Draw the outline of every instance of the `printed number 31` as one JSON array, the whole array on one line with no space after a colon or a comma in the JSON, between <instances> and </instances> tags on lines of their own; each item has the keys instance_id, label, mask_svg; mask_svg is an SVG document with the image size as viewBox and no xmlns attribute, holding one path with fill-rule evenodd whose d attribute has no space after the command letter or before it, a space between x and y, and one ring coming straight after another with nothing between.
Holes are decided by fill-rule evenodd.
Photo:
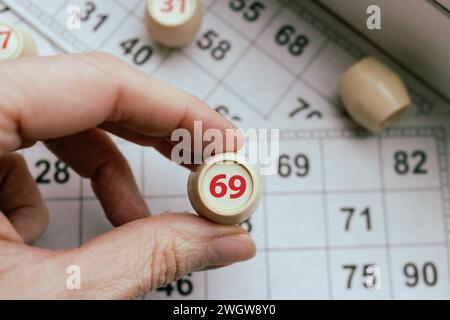
<instances>
[{"instance_id":1,"label":"printed number 31","mask_svg":"<svg viewBox=\"0 0 450 320\"><path fill-rule=\"evenodd\" d=\"M6 49L8 46L9 40L11 35L11 31L10 30L8 31L4 31L0 32L0 36L4 36L4 40L1 46L0 45L1 49Z\"/></svg>"},{"instance_id":2,"label":"printed number 31","mask_svg":"<svg viewBox=\"0 0 450 320\"><path fill-rule=\"evenodd\" d=\"M237 191L229 196L231 199L235 199L241 197L244 193L246 189L246 180L241 176L237 175L233 176L229 179L228 186L223 182L218 181L221 180L226 179L226 174L217 175L212 179L209 187L211 195L217 198L221 198L225 196L228 191L228 187L233 191ZM237 184L238 180L240 182Z\"/></svg>"},{"instance_id":3,"label":"printed number 31","mask_svg":"<svg viewBox=\"0 0 450 320\"><path fill-rule=\"evenodd\" d=\"M164 6L161 8L161 12L166 12L164 13L171 12L172 12L174 8L174 3L173 5L174 0L167 0L164 2ZM180 13L185 13L186 7L186 0L178 0L180 3Z\"/></svg>"}]
</instances>

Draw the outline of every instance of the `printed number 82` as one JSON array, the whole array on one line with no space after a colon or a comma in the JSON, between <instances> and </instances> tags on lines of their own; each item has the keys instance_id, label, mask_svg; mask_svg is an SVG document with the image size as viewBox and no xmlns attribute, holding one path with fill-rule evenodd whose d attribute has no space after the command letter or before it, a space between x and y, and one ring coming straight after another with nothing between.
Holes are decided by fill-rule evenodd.
<instances>
[{"instance_id":1,"label":"printed number 82","mask_svg":"<svg viewBox=\"0 0 450 320\"><path fill-rule=\"evenodd\" d=\"M228 191L228 187L233 191L237 191L229 196L231 199L235 199L241 197L244 193L246 189L246 180L241 175L236 175L231 177L228 182L228 186L223 182L218 181L221 180L226 179L226 174L217 175L212 179L209 187L211 195L217 198L221 198L225 196ZM239 181L239 184L236 183Z\"/></svg>"}]
</instances>

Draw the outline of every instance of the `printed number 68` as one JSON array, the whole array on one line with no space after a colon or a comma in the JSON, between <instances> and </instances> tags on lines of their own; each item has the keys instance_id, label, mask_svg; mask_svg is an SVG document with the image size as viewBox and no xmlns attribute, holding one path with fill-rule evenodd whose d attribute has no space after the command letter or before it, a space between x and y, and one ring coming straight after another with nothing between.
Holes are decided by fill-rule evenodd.
<instances>
[{"instance_id":1,"label":"printed number 68","mask_svg":"<svg viewBox=\"0 0 450 320\"><path fill-rule=\"evenodd\" d=\"M210 191L211 195L217 198L221 198L225 196L228 191L228 187L233 191L237 192L229 195L231 199L235 199L241 197L244 193L246 189L246 181L243 176L238 175L232 176L228 182L228 186L223 182L218 181L221 180L226 179L226 174L221 174L216 176L211 180L210 187ZM239 184L235 183L239 180Z\"/></svg>"}]
</instances>

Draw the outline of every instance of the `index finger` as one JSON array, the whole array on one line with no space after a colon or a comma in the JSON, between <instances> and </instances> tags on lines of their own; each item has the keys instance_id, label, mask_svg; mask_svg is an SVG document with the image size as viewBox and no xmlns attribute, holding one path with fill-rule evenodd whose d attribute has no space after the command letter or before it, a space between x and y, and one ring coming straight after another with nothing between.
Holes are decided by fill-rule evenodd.
<instances>
[{"instance_id":1,"label":"index finger","mask_svg":"<svg viewBox=\"0 0 450 320\"><path fill-rule=\"evenodd\" d=\"M26 141L46 140L74 134L99 125L105 122L114 122L142 134L157 137L168 137L176 128L184 128L193 133L195 120L202 121L203 130L214 128L225 132L226 129L235 129L235 126L195 97L164 82L147 75L112 56L100 53L72 55L47 58L22 59L0 63L0 77L2 81L0 88L0 155L18 148Z\"/></svg>"}]
</instances>

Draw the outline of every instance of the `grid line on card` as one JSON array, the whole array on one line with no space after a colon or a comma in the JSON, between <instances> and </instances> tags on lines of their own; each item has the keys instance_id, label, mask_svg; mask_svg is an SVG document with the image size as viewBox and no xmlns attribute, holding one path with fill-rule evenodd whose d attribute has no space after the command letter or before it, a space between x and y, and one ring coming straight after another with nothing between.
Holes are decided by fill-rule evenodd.
<instances>
[{"instance_id":1,"label":"grid line on card","mask_svg":"<svg viewBox=\"0 0 450 320\"><path fill-rule=\"evenodd\" d=\"M125 15L121 22L116 25L111 31L111 32L100 45L98 48L95 49L99 50L101 48L103 48L108 42L111 36L115 34L125 23L128 19L132 17L132 15L128 14L129 15ZM128 10L127 11L128 13Z\"/></svg>"},{"instance_id":2,"label":"grid line on card","mask_svg":"<svg viewBox=\"0 0 450 320\"><path fill-rule=\"evenodd\" d=\"M135 11L139 9L141 3L140 2L136 2L136 3L133 9L130 10L130 14L134 14Z\"/></svg>"},{"instance_id":3,"label":"grid line on card","mask_svg":"<svg viewBox=\"0 0 450 320\"><path fill-rule=\"evenodd\" d=\"M336 33L336 37L337 38L333 39L335 43L350 54L356 58L361 58L368 53L359 48L353 43L349 41L340 33ZM278 0L282 2L288 2L293 9L299 8L300 14L303 12L303 14L311 14L315 20L319 20L313 14L298 1L286 0ZM410 93L418 97L421 101L432 109L435 109L435 104L421 93L414 89L408 86ZM418 82L422 84L422 80L420 79L412 72L397 61L393 62L404 71ZM374 46L375 50L380 52L384 55L388 57L389 61L393 58L382 48L378 46ZM426 84L425 86L442 99L448 104L448 99L445 98L433 88ZM361 38L361 34L350 27L352 26L345 25L345 27L360 38ZM329 12L326 12L320 4L316 3L314 5L321 8L323 12L330 16ZM365 38L363 40L373 46L372 42ZM328 29L330 29L328 25L324 26Z\"/></svg>"},{"instance_id":4,"label":"grid line on card","mask_svg":"<svg viewBox=\"0 0 450 320\"><path fill-rule=\"evenodd\" d=\"M300 76L298 79L302 81L302 85L303 84L313 91L316 94L326 101L335 108L338 109L339 109L340 106L336 104L336 102L331 99L319 90L314 86L309 83L304 77ZM348 118L346 111L344 111L342 115L343 117L347 117ZM341 107L342 110L346 110L344 109Z\"/></svg>"},{"instance_id":5,"label":"grid line on card","mask_svg":"<svg viewBox=\"0 0 450 320\"><path fill-rule=\"evenodd\" d=\"M253 46L259 49L263 54L269 58L276 64L287 72L294 77L293 82L289 85L289 89L287 91L297 83L296 80L304 80L302 76L308 69L311 64L309 64L298 74L297 74L283 64L278 61L274 56L263 47L257 43L258 38L260 37L267 28L276 16L282 12L284 8L283 5L277 12L263 31L258 36L253 39L249 38L244 34L241 33L239 34L252 44L244 51L242 55L243 57ZM235 95L243 102L247 105L253 110L259 113L263 118L267 119L270 115L274 108L273 106L269 112L270 113L264 114L257 109L243 97L232 88L225 83L220 79L220 83ZM334 102L313 86L306 81L302 82L309 87L324 99L337 108ZM235 31L240 32L240 30L212 10L211 12L216 18L220 20L229 27ZM232 66L229 71L223 78L224 80L228 74L232 71L235 66ZM210 94L213 94L217 87L214 87ZM320 53L319 51L316 56L312 59L315 60ZM324 42L322 45L326 45L330 40ZM324 48L319 48L320 52ZM281 96L279 100L282 100L283 96ZM236 62L236 65L239 61L239 58Z\"/></svg>"},{"instance_id":6,"label":"grid line on card","mask_svg":"<svg viewBox=\"0 0 450 320\"><path fill-rule=\"evenodd\" d=\"M308 190L303 191L272 191L262 193L265 195L275 196L294 195L320 195L323 191ZM384 189L393 194L398 193L411 192L415 192L420 193L426 191L439 191L442 189L438 187L413 187L409 188ZM326 194L346 194L369 193L375 193L380 192L381 189L372 188L368 189L354 189L340 190L328 189ZM143 195L144 199L185 199L187 195L183 194L169 194L165 195ZM78 197L59 197L55 198L51 197L46 197L46 201L73 201L78 199ZM96 200L96 198L92 196L84 196L84 199L89 201ZM143 174L142 177L146 178Z\"/></svg>"},{"instance_id":7,"label":"grid line on card","mask_svg":"<svg viewBox=\"0 0 450 320\"><path fill-rule=\"evenodd\" d=\"M291 82L276 102L268 112L266 115L268 117L275 111L277 107L289 92L297 83L297 82L302 80L302 76L306 71L315 61L320 54L326 47L329 41L325 40L319 47L316 51L315 53L308 62L302 69L298 75L296 75L292 82ZM268 56L270 56L271 57L272 56L268 54Z\"/></svg>"},{"instance_id":8,"label":"grid line on card","mask_svg":"<svg viewBox=\"0 0 450 320\"><path fill-rule=\"evenodd\" d=\"M378 135L379 146L378 149L379 160L381 163L380 168L385 167L382 161L383 155L381 144L381 140L388 140L391 138L402 138L407 139L421 137L430 137L434 139L439 147L439 171L443 178L439 188L433 188L433 190L441 190L444 203L448 202L448 186L446 157L445 140L445 135L441 126L433 127L409 128L410 127L389 128L382 133ZM351 139L357 137L368 137L368 134L358 129L341 129L337 130L318 130L308 131L300 130L293 133L290 129L285 136L281 135L281 139L286 138L290 140L303 139L344 139ZM392 275L392 270L388 270L393 267L389 253L391 247L399 248L404 247L411 248L415 248L435 246L441 246L445 243L434 243L430 244L417 242L418 243L390 244L388 237L386 243L377 247L381 249L385 249L387 257L387 272L391 299L395 297L394 294L395 290ZM375 190L383 193L383 210L385 229L385 236L388 236L387 213L387 209L385 203L384 194L387 190L384 181L380 190ZM330 249L330 246L309 249L315 249L335 250L339 248L334 246ZM350 249L360 248L360 246L348 246L343 249ZM448 204L443 211L448 217ZM408 191L413 190L418 191L417 188L407 188ZM448 268L449 262L448 257L446 257L446 265ZM302 248L291 248L293 252ZM364 249L373 248L373 246L365 246ZM277 248L269 248L269 250L277 250ZM323 154L320 156L323 162ZM333 281L329 281L333 285ZM324 192L328 193L328 190Z\"/></svg>"},{"instance_id":9,"label":"grid line on card","mask_svg":"<svg viewBox=\"0 0 450 320\"><path fill-rule=\"evenodd\" d=\"M324 223L325 233L324 231L325 241L326 261L328 289L328 298L333 300L333 277L331 269L331 262L329 228L327 200L326 182L325 167L324 152L323 137L319 141L319 149L321 162L320 165L322 173L321 177L321 181L322 187L321 187L323 218L324 216Z\"/></svg>"},{"instance_id":10,"label":"grid line on card","mask_svg":"<svg viewBox=\"0 0 450 320\"><path fill-rule=\"evenodd\" d=\"M383 223L384 231L386 256L387 262L387 266L388 270L386 270L388 277L390 285L390 295L393 300L394 296L394 290L392 274L391 270L392 264L389 236L388 211L386 200L385 180L383 171L380 169L380 184L381 188L380 192L381 194L383 218L384 224ZM384 168L383 151L382 144L382 140L379 136L377 139L378 156L378 160L380 168Z\"/></svg>"},{"instance_id":11,"label":"grid line on card","mask_svg":"<svg viewBox=\"0 0 450 320\"><path fill-rule=\"evenodd\" d=\"M141 175L140 179L141 187L141 193L144 197L146 193L145 180L146 175L145 156L145 149L146 148L142 147L138 150L140 150L140 163Z\"/></svg>"},{"instance_id":12,"label":"grid line on card","mask_svg":"<svg viewBox=\"0 0 450 320\"><path fill-rule=\"evenodd\" d=\"M126 11L128 15L126 16L130 16L132 13L134 9L133 7L133 9L129 9L125 6L123 4L120 0L114 0L114 3L124 11ZM137 5L139 4L138 2Z\"/></svg>"},{"instance_id":13,"label":"grid line on card","mask_svg":"<svg viewBox=\"0 0 450 320\"><path fill-rule=\"evenodd\" d=\"M225 84L224 80L236 67L240 61L251 49L255 44L258 38L263 34L273 21L282 11L283 6L276 11L253 39L249 39L231 25L212 10L208 11L232 29L238 32L250 42L235 60L234 62L221 78L217 79L213 74L209 73L211 77L215 78L218 82L207 95L205 99L206 101L221 85L225 87L237 97L242 102L251 108L255 112L259 114L263 117L266 117L258 109L251 104L243 97L232 88ZM267 298L271 300L270 271L270 261L269 255L265 255L266 279ZM265 196L262 202L263 207L264 231L266 235L265 240L265 246L268 247L268 222ZM185 54L184 55L197 65L196 61L195 61ZM263 191L265 188L265 184L263 179ZM203 68L205 72L209 71ZM208 296L208 291L206 291L206 295Z\"/></svg>"}]
</instances>

